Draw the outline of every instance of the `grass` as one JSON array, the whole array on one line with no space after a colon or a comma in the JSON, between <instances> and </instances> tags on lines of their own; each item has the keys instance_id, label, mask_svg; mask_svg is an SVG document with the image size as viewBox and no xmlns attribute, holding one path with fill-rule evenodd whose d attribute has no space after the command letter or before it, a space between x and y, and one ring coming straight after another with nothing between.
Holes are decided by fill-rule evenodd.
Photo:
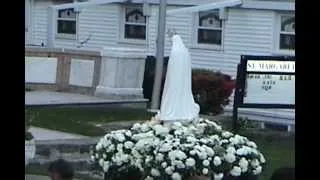
<instances>
[{"instance_id":1,"label":"grass","mask_svg":"<svg viewBox=\"0 0 320 180\"><path fill-rule=\"evenodd\" d=\"M260 180L269 180L272 174L277 168L284 167L295 167L295 149L294 140L283 140L277 141L276 139L270 140L265 140L267 139L262 140L258 138L253 139L253 138L250 139L254 140L257 144L259 149L264 155L267 161L266 167L261 175Z\"/></svg>"},{"instance_id":2,"label":"grass","mask_svg":"<svg viewBox=\"0 0 320 180\"><path fill-rule=\"evenodd\" d=\"M151 118L151 114L143 110L124 108L61 108L27 108L28 112L26 114L26 118L28 118L32 115L34 115L31 125L33 126L55 130L72 133L79 134L87 136L100 136L105 134L103 129L94 125L97 123L101 124L110 122L119 121L128 121L143 120L147 120Z\"/></svg>"},{"instance_id":3,"label":"grass","mask_svg":"<svg viewBox=\"0 0 320 180\"><path fill-rule=\"evenodd\" d=\"M104 130L98 127L93 125L93 123L104 123L122 120L126 121L139 120L145 120L150 119L152 114L148 113L144 110L130 109L107 109L69 108L30 108L27 114L28 117L31 114L37 114L31 124L34 126L84 135L91 136L100 136L105 134ZM244 126L238 134L246 136L251 140L255 142L258 146L260 151L264 154L267 161L266 167L261 175L260 180L269 180L275 169L282 167L295 167L295 150L294 137L290 137L280 138L275 135L267 136L262 136L254 134L251 130L256 125L250 122ZM231 117L218 118L219 119L224 129L229 130L231 129ZM268 132L268 130L264 130L264 132Z\"/></svg>"}]
</instances>

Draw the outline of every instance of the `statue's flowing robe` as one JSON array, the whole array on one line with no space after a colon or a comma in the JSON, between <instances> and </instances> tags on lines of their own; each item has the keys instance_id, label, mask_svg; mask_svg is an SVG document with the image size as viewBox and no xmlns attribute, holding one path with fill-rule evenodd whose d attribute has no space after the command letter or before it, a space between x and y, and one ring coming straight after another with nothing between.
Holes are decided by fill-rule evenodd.
<instances>
[{"instance_id":1,"label":"statue's flowing robe","mask_svg":"<svg viewBox=\"0 0 320 180\"><path fill-rule=\"evenodd\" d=\"M172 46L171 53L169 59L164 88L161 103L159 118L163 121L190 121L195 118L199 116L199 106L194 100L192 92L191 62L191 58L188 49L184 45L179 35L174 35L172 38Z\"/></svg>"}]
</instances>

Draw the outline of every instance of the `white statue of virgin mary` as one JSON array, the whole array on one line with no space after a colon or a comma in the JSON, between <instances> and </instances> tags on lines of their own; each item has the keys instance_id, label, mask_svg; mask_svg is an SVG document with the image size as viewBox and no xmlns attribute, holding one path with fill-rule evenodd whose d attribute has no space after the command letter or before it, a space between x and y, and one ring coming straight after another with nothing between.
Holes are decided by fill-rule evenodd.
<instances>
[{"instance_id":1,"label":"white statue of virgin mary","mask_svg":"<svg viewBox=\"0 0 320 180\"><path fill-rule=\"evenodd\" d=\"M166 78L162 97L160 111L158 115L159 119L164 122L177 121L192 121L193 119L198 117L200 108L198 104L194 100L192 92L191 62L191 58L188 50L183 43L182 38L178 35L172 35L172 47L167 69Z\"/></svg>"}]
</instances>

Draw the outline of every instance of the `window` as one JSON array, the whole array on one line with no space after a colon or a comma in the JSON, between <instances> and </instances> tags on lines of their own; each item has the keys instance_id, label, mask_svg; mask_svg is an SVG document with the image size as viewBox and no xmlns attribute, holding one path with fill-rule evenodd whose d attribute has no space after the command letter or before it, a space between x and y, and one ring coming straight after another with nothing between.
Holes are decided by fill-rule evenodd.
<instances>
[{"instance_id":1,"label":"window","mask_svg":"<svg viewBox=\"0 0 320 180\"><path fill-rule=\"evenodd\" d=\"M280 23L279 48L281 50L295 50L295 16L291 15L284 15L280 16Z\"/></svg>"},{"instance_id":2,"label":"window","mask_svg":"<svg viewBox=\"0 0 320 180\"><path fill-rule=\"evenodd\" d=\"M73 8L69 9L58 10L57 25L57 35L60 37L70 37L75 38L77 30L76 25L77 27L77 15Z\"/></svg>"},{"instance_id":3,"label":"window","mask_svg":"<svg viewBox=\"0 0 320 180\"><path fill-rule=\"evenodd\" d=\"M220 46L222 43L222 22L219 17L219 12L215 10L215 11L210 10L212 11L200 12L199 11L198 17L196 22L197 38L197 44L203 44L216 45Z\"/></svg>"},{"instance_id":4,"label":"window","mask_svg":"<svg viewBox=\"0 0 320 180\"><path fill-rule=\"evenodd\" d=\"M130 39L145 40L146 38L146 18L143 14L142 8L138 7L125 7L124 25L124 29L123 34L124 39Z\"/></svg>"}]
</instances>

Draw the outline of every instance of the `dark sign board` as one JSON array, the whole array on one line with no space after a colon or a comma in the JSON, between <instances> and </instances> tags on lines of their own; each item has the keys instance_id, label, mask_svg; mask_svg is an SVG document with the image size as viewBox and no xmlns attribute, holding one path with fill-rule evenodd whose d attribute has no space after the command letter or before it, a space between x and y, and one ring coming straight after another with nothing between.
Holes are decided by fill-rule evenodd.
<instances>
[{"instance_id":1,"label":"dark sign board","mask_svg":"<svg viewBox=\"0 0 320 180\"><path fill-rule=\"evenodd\" d=\"M248 108L281 108L290 109L295 108L295 57L291 56L256 56L242 55L240 64L238 65L237 78L237 82L234 99L233 115L234 121L234 127L236 126L237 116L237 111L239 107Z\"/></svg>"}]
</instances>

